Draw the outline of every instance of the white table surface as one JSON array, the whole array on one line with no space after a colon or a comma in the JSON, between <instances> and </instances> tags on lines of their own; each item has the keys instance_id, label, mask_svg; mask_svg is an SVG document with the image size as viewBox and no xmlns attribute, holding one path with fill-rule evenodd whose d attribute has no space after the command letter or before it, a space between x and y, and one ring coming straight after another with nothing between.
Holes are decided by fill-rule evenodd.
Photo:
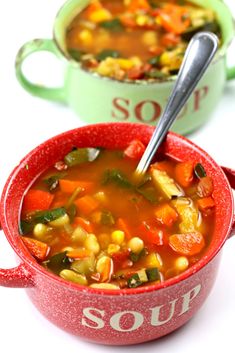
<instances>
[{"instance_id":1,"label":"white table surface","mask_svg":"<svg viewBox=\"0 0 235 353\"><path fill-rule=\"evenodd\" d=\"M90 353L114 351L118 353L122 351L135 352L172 352L176 353L217 352L235 353L235 347L235 237L225 243L219 275L212 292L204 305L194 318L182 329L175 333L159 340L142 345L126 347L108 347L87 343L62 331L47 321L34 307L28 299L23 289L11 289L0 287L0 341L1 351L12 353L16 351L27 353L37 353L53 351L57 353L73 353L85 350ZM74 113L67 108L31 96L24 91L16 81L14 71L14 60L16 52L22 44L30 39L51 37L53 19L63 0L44 0L38 1L22 0L20 1L0 1L0 8L0 117L1 121L0 134L0 191L12 169L27 152L46 139L65 130L80 126L82 123ZM204 149L220 164L235 168L235 136L235 81L227 83L223 96L209 122L199 131L192 134L190 138ZM40 59L33 58L29 64L31 77L42 82L62 78L62 66L52 58L44 56ZM5 268L12 267L16 264L14 254L1 231L0 242L0 267ZM230 50L229 62L235 64L235 42ZM230 0L231 10L235 13L235 0Z\"/></svg>"}]
</instances>

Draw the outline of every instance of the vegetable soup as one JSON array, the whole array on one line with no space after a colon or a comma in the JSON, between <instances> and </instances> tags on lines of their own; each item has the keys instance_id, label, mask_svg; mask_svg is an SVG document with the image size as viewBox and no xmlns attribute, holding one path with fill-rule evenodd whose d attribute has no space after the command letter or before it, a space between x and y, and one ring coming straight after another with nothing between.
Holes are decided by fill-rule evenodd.
<instances>
[{"instance_id":1,"label":"vegetable soup","mask_svg":"<svg viewBox=\"0 0 235 353\"><path fill-rule=\"evenodd\" d=\"M213 183L211 178L200 163L189 162L178 162L166 157L153 162L142 180L137 182L133 173L145 149L142 141L134 140L123 151L92 148L75 148L37 179L24 197L21 212L20 229L22 240L30 252L42 266L66 280L94 288L111 289L125 289L154 284L180 274L201 258L209 245L214 224L214 214Z\"/></svg>"},{"instance_id":2,"label":"vegetable soup","mask_svg":"<svg viewBox=\"0 0 235 353\"><path fill-rule=\"evenodd\" d=\"M77 15L67 29L66 42L69 54L76 60L80 62L84 69L97 74L119 80L159 80L177 74L182 61L188 43L194 34L200 31L212 31L220 37L220 28L216 20L216 15L212 10L197 6L187 1L177 0L168 1L164 0L93 0L87 8Z\"/></svg>"}]
</instances>

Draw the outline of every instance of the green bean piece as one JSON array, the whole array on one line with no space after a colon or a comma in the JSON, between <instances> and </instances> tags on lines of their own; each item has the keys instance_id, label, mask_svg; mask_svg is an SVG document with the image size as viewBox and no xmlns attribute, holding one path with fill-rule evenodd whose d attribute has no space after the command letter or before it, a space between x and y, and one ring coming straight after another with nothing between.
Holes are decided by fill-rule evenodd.
<instances>
[{"instance_id":1,"label":"green bean piece","mask_svg":"<svg viewBox=\"0 0 235 353\"><path fill-rule=\"evenodd\" d=\"M197 178L200 179L207 176L206 172L202 164L201 163L197 163L195 167L194 168L194 172Z\"/></svg>"},{"instance_id":2,"label":"green bean piece","mask_svg":"<svg viewBox=\"0 0 235 353\"><path fill-rule=\"evenodd\" d=\"M102 61L109 57L116 58L120 57L121 56L120 52L112 49L107 49L103 50L95 56L98 61Z\"/></svg>"}]
</instances>

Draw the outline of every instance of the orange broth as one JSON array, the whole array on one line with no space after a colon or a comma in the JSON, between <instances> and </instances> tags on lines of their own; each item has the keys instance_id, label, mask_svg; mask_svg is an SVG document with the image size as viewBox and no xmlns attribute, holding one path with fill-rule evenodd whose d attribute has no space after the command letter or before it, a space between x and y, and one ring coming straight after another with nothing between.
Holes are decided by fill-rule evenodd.
<instances>
[{"instance_id":1,"label":"orange broth","mask_svg":"<svg viewBox=\"0 0 235 353\"><path fill-rule=\"evenodd\" d=\"M209 245L213 229L214 217L213 183L201 164L192 162L180 163L168 158L153 163L141 183L136 183L134 176L135 169L145 147L140 141L133 141L124 151L91 149L91 154L87 153L88 149L75 149L38 178L26 194L22 206L20 231L24 242L33 256L46 268L67 280L96 288L131 288L163 281L184 271L201 258Z\"/></svg>"}]
</instances>

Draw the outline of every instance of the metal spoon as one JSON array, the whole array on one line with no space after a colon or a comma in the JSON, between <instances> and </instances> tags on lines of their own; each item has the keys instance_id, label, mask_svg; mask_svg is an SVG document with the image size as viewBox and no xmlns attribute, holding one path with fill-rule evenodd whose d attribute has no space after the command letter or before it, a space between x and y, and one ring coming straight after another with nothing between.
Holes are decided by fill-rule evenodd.
<instances>
[{"instance_id":1,"label":"metal spoon","mask_svg":"<svg viewBox=\"0 0 235 353\"><path fill-rule=\"evenodd\" d=\"M154 155L177 116L189 98L191 94L212 60L218 48L218 39L215 34L208 32L200 32L193 37L190 42L187 49L174 87L165 109L146 149L135 171L135 175L138 177L142 176L146 171L149 166Z\"/></svg>"}]
</instances>

